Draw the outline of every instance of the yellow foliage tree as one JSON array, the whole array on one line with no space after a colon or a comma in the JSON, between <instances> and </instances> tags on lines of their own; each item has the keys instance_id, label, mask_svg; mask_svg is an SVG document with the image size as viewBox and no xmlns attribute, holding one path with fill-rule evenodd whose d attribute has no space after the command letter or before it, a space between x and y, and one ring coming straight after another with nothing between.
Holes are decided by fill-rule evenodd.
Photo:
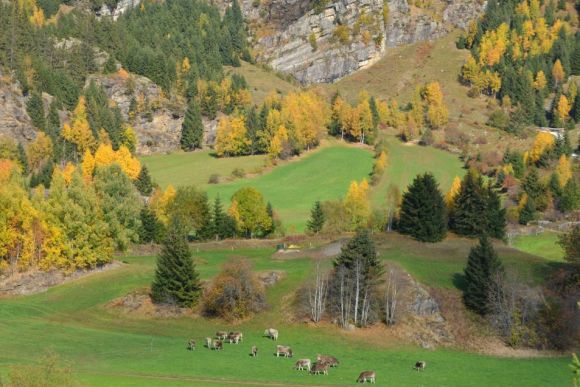
<instances>
[{"instance_id":1,"label":"yellow foliage tree","mask_svg":"<svg viewBox=\"0 0 580 387\"><path fill-rule=\"evenodd\" d=\"M45 162L51 158L53 149L53 145L51 139L43 132L39 132L35 140L29 144L26 149L27 158L31 169L38 170Z\"/></svg>"},{"instance_id":2,"label":"yellow foliage tree","mask_svg":"<svg viewBox=\"0 0 580 387\"><path fill-rule=\"evenodd\" d=\"M447 206L447 208L452 208L454 204L454 202L461 189L461 178L458 176L456 176L453 181L451 186L445 197L445 201Z\"/></svg>"},{"instance_id":3,"label":"yellow foliage tree","mask_svg":"<svg viewBox=\"0 0 580 387\"><path fill-rule=\"evenodd\" d=\"M539 91L543 90L546 86L547 85L547 81L544 73L541 69L536 75L536 77L533 85L535 89Z\"/></svg>"},{"instance_id":4,"label":"yellow foliage tree","mask_svg":"<svg viewBox=\"0 0 580 387\"><path fill-rule=\"evenodd\" d=\"M78 151L83 154L86 149L90 149L95 144L95 140L88 122L86 110L86 101L84 96L81 96L77 105L73 112L72 125L64 124L61 134L64 139L76 145Z\"/></svg>"},{"instance_id":5,"label":"yellow foliage tree","mask_svg":"<svg viewBox=\"0 0 580 387\"><path fill-rule=\"evenodd\" d=\"M95 167L95 158L90 151L91 150L86 150L84 156L83 154L83 158L81 166L83 178L88 182L92 179Z\"/></svg>"},{"instance_id":6,"label":"yellow foliage tree","mask_svg":"<svg viewBox=\"0 0 580 387\"><path fill-rule=\"evenodd\" d=\"M115 156L115 160L120 166L123 171L130 179L135 180L137 179L141 170L141 165L138 159L134 157L126 146L122 145L116 153Z\"/></svg>"},{"instance_id":7,"label":"yellow foliage tree","mask_svg":"<svg viewBox=\"0 0 580 387\"><path fill-rule=\"evenodd\" d=\"M62 171L62 175L67 186L68 185L69 185L72 181L75 170L75 165L68 161Z\"/></svg>"},{"instance_id":8,"label":"yellow foliage tree","mask_svg":"<svg viewBox=\"0 0 580 387\"><path fill-rule=\"evenodd\" d=\"M218 156L229 156L242 155L247 153L250 142L246 135L247 131L243 117L235 117L231 118L223 117L218 124L215 148Z\"/></svg>"},{"instance_id":9,"label":"yellow foliage tree","mask_svg":"<svg viewBox=\"0 0 580 387\"><path fill-rule=\"evenodd\" d=\"M558 59L557 59L554 64L552 68L552 75L556 84L556 86L560 84L564 80L565 74L563 67L560 60Z\"/></svg>"},{"instance_id":10,"label":"yellow foliage tree","mask_svg":"<svg viewBox=\"0 0 580 387\"><path fill-rule=\"evenodd\" d=\"M571 161L566 155L562 155L559 160L558 165L556 169L556 173L561 187L564 187L572 177L572 166Z\"/></svg>"},{"instance_id":11,"label":"yellow foliage tree","mask_svg":"<svg viewBox=\"0 0 580 387\"><path fill-rule=\"evenodd\" d=\"M565 95L561 95L558 101L556 112L559 118L564 121L568 118L569 113L571 109L571 106L566 96Z\"/></svg>"},{"instance_id":12,"label":"yellow foliage tree","mask_svg":"<svg viewBox=\"0 0 580 387\"><path fill-rule=\"evenodd\" d=\"M553 136L549 133L543 132L539 132L536 137L532 146L527 155L527 161L534 163L538 161L544 152L554 146L555 140Z\"/></svg>"},{"instance_id":13,"label":"yellow foliage tree","mask_svg":"<svg viewBox=\"0 0 580 387\"><path fill-rule=\"evenodd\" d=\"M370 207L370 203L368 198L369 190L369 185L365 178L359 183L352 181L344 200L344 206L347 216L349 217L351 229L354 230L363 226L367 223L369 217L371 212Z\"/></svg>"}]
</instances>

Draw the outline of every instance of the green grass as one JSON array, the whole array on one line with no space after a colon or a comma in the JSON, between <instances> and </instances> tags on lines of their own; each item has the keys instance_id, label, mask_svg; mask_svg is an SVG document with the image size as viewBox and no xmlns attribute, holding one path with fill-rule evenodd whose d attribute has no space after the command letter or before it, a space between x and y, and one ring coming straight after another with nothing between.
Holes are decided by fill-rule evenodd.
<instances>
[{"instance_id":1,"label":"green grass","mask_svg":"<svg viewBox=\"0 0 580 387\"><path fill-rule=\"evenodd\" d=\"M198 151L196 152L179 152L163 155L163 154L140 157L140 159L148 168L155 182L164 188L171 184L176 187L180 186L191 185L201 187L207 185L209 179L212 174L217 174L222 178L226 178L230 177L233 170L237 168L244 169L245 173L250 173L264 166L265 155L248 156L233 158L219 158L212 156L209 151Z\"/></svg>"},{"instance_id":2,"label":"green grass","mask_svg":"<svg viewBox=\"0 0 580 387\"><path fill-rule=\"evenodd\" d=\"M154 257L129 257L124 267L90 276L52 289L42 294L0 300L0 317L0 374L7 375L9 365L35 362L45 350L52 350L71 364L76 378L90 385L102 386L205 385L235 384L264 385L351 385L361 370L374 369L378 373L378 385L423 386L547 386L566 385L571 381L567 358L514 359L485 356L448 349L423 350L416 347L385 343L383 339L362 342L354 336L327 325L316 327L289 322L285 311L291 301L288 297L312 271L312 261L307 258L278 260L271 258L272 249L264 248L255 249L244 248L233 250L203 250L197 254L201 276L206 279L217 273L221 263L230 257L246 257L253 262L257 270L283 270L286 276L268 291L267 297L270 309L256 317L235 327L244 332L245 342L239 345L226 345L223 352L213 352L201 347L192 353L185 349L186 340L194 337L199 342L219 329L231 329L222 321L188 317L165 319L131 315L105 306L108 302L133 290L148 286L153 276ZM281 331L279 344L292 345L297 358L307 357L314 358L317 353L330 353L341 359L341 365L327 376L312 376L291 369L294 361L271 356L276 344L261 336L263 329L270 326L276 327ZM435 256L445 257L450 251L454 257L463 256L468 246L461 241L450 241L441 245L441 251L427 250L421 255L418 244L401 237L386 236L381 243L384 258L412 264L420 255L433 266ZM428 369L420 374L410 368L418 358L427 361ZM248 356L249 347L254 344L260 348L260 356L255 360ZM450 276L455 269L442 269L440 276ZM397 244L397 250L384 249L390 244ZM520 252L521 261L530 257Z\"/></svg>"},{"instance_id":3,"label":"green grass","mask_svg":"<svg viewBox=\"0 0 580 387\"><path fill-rule=\"evenodd\" d=\"M378 185L373 189L372 196L373 202L378 205L384 202L389 185L394 183L403 192L405 188L409 185L417 174L428 172L432 172L439 183L443 194L448 190L455 176L463 176L465 172L459 159L450 153L431 147L424 147L417 145L408 145L401 143L398 139L393 136L384 136L388 143L389 159L388 167Z\"/></svg>"},{"instance_id":4,"label":"green grass","mask_svg":"<svg viewBox=\"0 0 580 387\"><path fill-rule=\"evenodd\" d=\"M242 187L251 186L262 192L266 200L271 202L274 208L279 214L283 223L289 232L304 231L310 210L316 200L338 199L344 196L351 181L355 180L359 181L368 177L372 164L372 154L368 151L357 147L342 145L326 147L307 155L303 159L288 163L276 168L271 172L251 179L244 179L224 184L208 186L207 190L210 197L219 196L228 201L235 192Z\"/></svg>"},{"instance_id":5,"label":"green grass","mask_svg":"<svg viewBox=\"0 0 580 387\"><path fill-rule=\"evenodd\" d=\"M542 257L555 262L563 262L564 252L561 246L557 244L559 234L554 232L547 231L537 235L516 236L512 242L512 246L517 249L528 253Z\"/></svg>"}]
</instances>

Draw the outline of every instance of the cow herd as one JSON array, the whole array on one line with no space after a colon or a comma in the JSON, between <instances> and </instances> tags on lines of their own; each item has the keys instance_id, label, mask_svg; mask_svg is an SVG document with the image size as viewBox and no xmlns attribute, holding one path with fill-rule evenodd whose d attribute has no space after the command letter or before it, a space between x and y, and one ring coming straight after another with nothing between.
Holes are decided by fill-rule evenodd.
<instances>
[{"instance_id":1,"label":"cow herd","mask_svg":"<svg viewBox=\"0 0 580 387\"><path fill-rule=\"evenodd\" d=\"M296 361L294 368L301 371L305 370L314 375L328 375L329 368L337 367L340 363L337 358L329 355L322 355L318 354L314 363L309 359L300 359ZM243 341L243 332L235 332L217 331L214 338L210 337L206 337L205 347L211 350L223 350L223 345L225 341L231 344L238 344ZM357 383L376 383L376 371L362 371L357 379ZM293 358L293 352L291 347L283 345L276 345L275 357ZM264 330L264 336L275 341L278 341L278 330L271 328ZM418 371L423 371L426 367L426 362L418 360L413 368ZM256 345L251 346L250 356L256 358L258 355L258 349ZM187 347L190 350L196 350L196 340L189 340Z\"/></svg>"}]
</instances>

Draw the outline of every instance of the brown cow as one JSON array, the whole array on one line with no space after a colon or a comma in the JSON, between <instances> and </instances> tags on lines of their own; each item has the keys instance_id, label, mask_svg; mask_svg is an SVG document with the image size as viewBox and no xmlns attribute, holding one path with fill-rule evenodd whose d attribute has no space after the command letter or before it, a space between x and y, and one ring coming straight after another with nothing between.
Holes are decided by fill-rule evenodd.
<instances>
[{"instance_id":1,"label":"brown cow","mask_svg":"<svg viewBox=\"0 0 580 387\"><path fill-rule=\"evenodd\" d=\"M255 345L251 347L251 356L253 357L257 357L258 353L258 349Z\"/></svg>"},{"instance_id":2,"label":"brown cow","mask_svg":"<svg viewBox=\"0 0 580 387\"><path fill-rule=\"evenodd\" d=\"M214 340L213 342L212 349L219 350L223 350L223 342L220 340Z\"/></svg>"},{"instance_id":3,"label":"brown cow","mask_svg":"<svg viewBox=\"0 0 580 387\"><path fill-rule=\"evenodd\" d=\"M321 373L325 375L329 374L328 373L328 365L324 363L322 363L316 362L312 367L310 371L311 374L315 374L317 375Z\"/></svg>"},{"instance_id":4,"label":"brown cow","mask_svg":"<svg viewBox=\"0 0 580 387\"><path fill-rule=\"evenodd\" d=\"M299 359L295 364L295 369L300 370L305 370L305 369L309 371L311 370L311 360L309 359Z\"/></svg>"},{"instance_id":5,"label":"brown cow","mask_svg":"<svg viewBox=\"0 0 580 387\"><path fill-rule=\"evenodd\" d=\"M335 357L327 355L322 355L318 354L317 357L317 363L323 363L329 366L330 367L336 367L339 365L339 361Z\"/></svg>"},{"instance_id":6,"label":"brown cow","mask_svg":"<svg viewBox=\"0 0 580 387\"><path fill-rule=\"evenodd\" d=\"M278 357L281 355L285 357L290 357L290 359L293 355L292 349L288 346L284 346L278 345L276 347L276 356Z\"/></svg>"},{"instance_id":7,"label":"brown cow","mask_svg":"<svg viewBox=\"0 0 580 387\"><path fill-rule=\"evenodd\" d=\"M237 344L242 341L242 333L238 332L230 332L227 337L229 343L233 343Z\"/></svg>"},{"instance_id":8,"label":"brown cow","mask_svg":"<svg viewBox=\"0 0 580 387\"><path fill-rule=\"evenodd\" d=\"M189 340L187 349L190 350L195 350L196 348L196 344L195 340L191 339L192 340Z\"/></svg>"},{"instance_id":9,"label":"brown cow","mask_svg":"<svg viewBox=\"0 0 580 387\"><path fill-rule=\"evenodd\" d=\"M215 335L217 339L221 340L225 340L226 339L228 335L227 332L223 331L217 331Z\"/></svg>"},{"instance_id":10,"label":"brown cow","mask_svg":"<svg viewBox=\"0 0 580 387\"><path fill-rule=\"evenodd\" d=\"M366 383L367 379L370 383L376 383L376 372L374 371L362 371L357 380L357 383Z\"/></svg>"},{"instance_id":11,"label":"brown cow","mask_svg":"<svg viewBox=\"0 0 580 387\"><path fill-rule=\"evenodd\" d=\"M425 369L426 367L426 362L424 361L417 361L414 368L417 371L421 371Z\"/></svg>"}]
</instances>

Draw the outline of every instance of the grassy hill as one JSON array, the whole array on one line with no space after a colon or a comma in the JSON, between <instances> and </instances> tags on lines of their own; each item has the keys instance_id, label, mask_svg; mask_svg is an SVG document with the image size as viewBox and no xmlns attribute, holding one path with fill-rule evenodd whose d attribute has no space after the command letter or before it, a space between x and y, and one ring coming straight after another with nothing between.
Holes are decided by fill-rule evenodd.
<instances>
[{"instance_id":1,"label":"grassy hill","mask_svg":"<svg viewBox=\"0 0 580 387\"><path fill-rule=\"evenodd\" d=\"M430 147L424 147L413 144L403 144L398 139L393 136L386 136L389 153L389 164L382 178L372 191L372 200L374 204L379 206L384 202L389 185L392 184L397 185L402 192L409 185L417 174L428 172L432 172L435 176L440 185L440 188L444 194L449 188L455 176L462 176L465 172L459 159L453 154L437 149Z\"/></svg>"},{"instance_id":2,"label":"grassy hill","mask_svg":"<svg viewBox=\"0 0 580 387\"><path fill-rule=\"evenodd\" d=\"M270 171L258 176L245 178L219 184L207 184L210 175L216 173L223 177L228 177L234 169L241 168L249 173L260 170L265 160L265 156L251 156L232 158L215 158L208 152L178 153L167 155L146 156L141 159L148 167L155 181L163 187L171 184L175 186L186 185L195 185L204 188L212 198L218 195L226 201L241 187L252 186L261 191L279 213L285 226L291 231L303 232L312 204L317 200L337 199L345 194L351 181L368 178L372 165L372 155L369 150L355 146L333 142L298 159L282 163ZM448 189L454 177L463 175L461 162L453 154L429 147L422 147L404 144L392 136L388 136L389 156L389 165L383 177L377 186L373 188L371 195L373 204L380 207L384 201L389 184L396 184L402 192L417 174L429 171L433 172L440 183L443 193Z\"/></svg>"},{"instance_id":3,"label":"grassy hill","mask_svg":"<svg viewBox=\"0 0 580 387\"><path fill-rule=\"evenodd\" d=\"M318 200L338 199L345 194L351 181L355 180L359 181L368 177L372 166L372 154L368 150L349 145L332 145L306 155L302 158L282 165L263 175L253 178L239 180L229 183L206 186L210 198L218 195L228 202L234 192L243 187L250 186L257 188L273 206L278 211L283 223L290 232L304 230L313 203Z\"/></svg>"},{"instance_id":4,"label":"grassy hill","mask_svg":"<svg viewBox=\"0 0 580 387\"><path fill-rule=\"evenodd\" d=\"M564 252L561 246L557 244L558 238L560 234L551 231L547 231L537 235L516 236L512 242L513 247L522 251L557 262L563 262Z\"/></svg>"},{"instance_id":5,"label":"grassy hill","mask_svg":"<svg viewBox=\"0 0 580 387\"><path fill-rule=\"evenodd\" d=\"M395 98L401 106L411 100L416 86L420 86L428 82L437 81L441 84L444 95L444 100L449 110L449 123L446 127L447 132L457 131L466 135L477 144L472 144L473 150L488 151L503 149L508 146L514 149L527 146L531 140L521 139L502 131L485 125L491 112L496 106L496 102L487 97L482 96L471 98L467 96L468 88L460 84L458 80L459 72L468 55L468 51L456 49L455 42L461 31L456 31L439 39L389 49L384 57L372 66L352 74L333 84L322 86L329 96L337 92L351 100L355 100L362 89L380 99ZM433 132L436 139L444 139L446 132L441 130Z\"/></svg>"},{"instance_id":6,"label":"grassy hill","mask_svg":"<svg viewBox=\"0 0 580 387\"><path fill-rule=\"evenodd\" d=\"M290 296L311 272L313 263L309 258L276 259L272 256L273 248L231 248L225 247L216 250L198 247L195 255L202 278L207 279L216 274L221 263L230 257L245 257L254 263L256 270L279 270L285 273L284 278L268 290L267 297L270 309L256 317L233 327L219 320L185 317L164 319L132 314L107 306L112 300L149 285L154 271L155 257L128 257L123 267L89 276L36 295L3 299L0 311L0 340L2 347L0 358L0 374L4 379L10 365L34 363L47 350L52 350L71 365L74 377L91 385L139 386L168 385L352 385L361 370L377 370L378 385L415 386L561 386L569 384L571 375L567 365L569 358L502 358L468 353L455 349L425 350L390 340L387 329L347 332L326 324L315 326L289 321L287 309L292 301ZM380 237L381 258L398 262L433 286L443 286L462 267L470 242L452 240L423 249L423 244L393 234ZM186 342L192 338L200 342L220 329L236 329L244 332L244 341L241 345L227 344L222 352L210 351L200 346L192 352L186 350ZM294 360L305 357L314 358L317 353L327 353L338 357L342 363L327 376L313 376L292 369ZM295 359L277 358L272 354L276 345L262 336L263 329L272 326L280 330L279 344L291 345L295 352ZM518 258L507 262L508 267L515 264L543 264L542 259L513 251ZM440 265L437 271L427 271L428 262L455 259L454 265ZM418 359L427 361L428 366L425 372L414 372L411 367ZM257 360L248 355L251 345L257 345L260 351Z\"/></svg>"}]
</instances>

